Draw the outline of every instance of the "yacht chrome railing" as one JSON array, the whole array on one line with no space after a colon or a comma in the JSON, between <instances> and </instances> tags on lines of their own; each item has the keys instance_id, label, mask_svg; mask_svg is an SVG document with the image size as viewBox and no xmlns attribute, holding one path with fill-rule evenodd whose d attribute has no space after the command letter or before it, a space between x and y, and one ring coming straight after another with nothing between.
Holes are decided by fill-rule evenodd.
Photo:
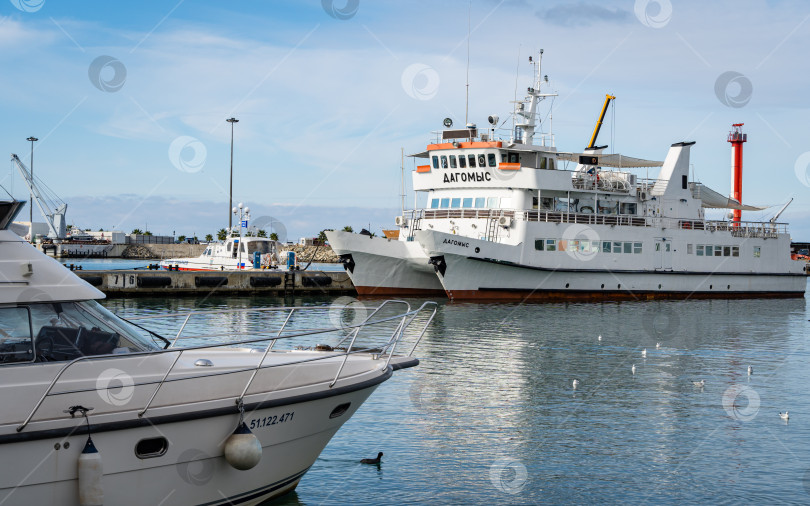
<instances>
[{"instance_id":1,"label":"yacht chrome railing","mask_svg":"<svg viewBox=\"0 0 810 506\"><path fill-rule=\"evenodd\" d=\"M46 399L52 395L60 395L67 392L53 393L53 389L69 369L78 363L100 360L119 360L135 357L148 357L166 354L177 354L169 368L158 383L146 404L137 412L139 418L144 416L164 384L169 382L191 380L214 375L224 375L251 372L249 379L239 394L234 396L235 404L239 407L259 370L319 361L342 357L334 379L329 385L331 389L338 381L350 354L371 353L377 358L386 358L386 369L390 364L397 345L416 318L428 312L423 325L416 332L418 336L407 356L411 357L437 312L438 305L433 301L424 302L419 308L412 310L408 302L399 300L386 300L359 324L311 329L286 330L287 325L294 314L310 311L357 309L350 306L317 306L197 311L126 318L130 321L185 317L180 330L175 337L175 342L180 338L190 319L196 316L220 314L286 312L284 323L279 330L272 335L234 341L202 344L177 348L173 345L167 349L128 353L82 356L68 362L59 370L26 418L15 430L20 433L29 424ZM196 350L231 347L257 344L270 341L257 365L208 374L188 375L179 378L169 379L172 371L184 352ZM291 340L298 337L320 335L343 331L351 328L351 342L344 351L334 347L339 353L326 353L322 356L289 361L278 364L263 364L277 340ZM354 349L354 345L360 330L370 327L381 326L390 322L397 322L393 332L382 347ZM384 306L402 304L406 309L403 313L371 320ZM146 385L154 382L146 382L132 387ZM197 335L193 338L213 337ZM81 392L73 389L71 393ZM345 342L345 337L339 343Z\"/></svg>"}]
</instances>

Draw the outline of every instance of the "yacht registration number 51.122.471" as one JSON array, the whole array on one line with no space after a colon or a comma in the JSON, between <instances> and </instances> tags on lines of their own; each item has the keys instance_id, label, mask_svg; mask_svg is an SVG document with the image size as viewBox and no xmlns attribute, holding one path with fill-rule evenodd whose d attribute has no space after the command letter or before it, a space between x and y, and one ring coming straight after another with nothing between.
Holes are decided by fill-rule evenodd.
<instances>
[{"instance_id":1,"label":"yacht registration number 51.122.471","mask_svg":"<svg viewBox=\"0 0 810 506\"><path fill-rule=\"evenodd\" d=\"M274 415L262 418L252 419L249 423L249 428L252 429L283 423L292 420L294 412L290 412L280 415Z\"/></svg>"}]
</instances>

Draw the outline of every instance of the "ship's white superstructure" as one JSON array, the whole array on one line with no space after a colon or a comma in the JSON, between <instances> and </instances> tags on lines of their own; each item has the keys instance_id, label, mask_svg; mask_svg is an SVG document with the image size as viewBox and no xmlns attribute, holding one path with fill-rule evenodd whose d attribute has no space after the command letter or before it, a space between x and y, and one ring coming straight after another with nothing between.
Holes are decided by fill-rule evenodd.
<instances>
[{"instance_id":1,"label":"ship's white superstructure","mask_svg":"<svg viewBox=\"0 0 810 506\"><path fill-rule=\"evenodd\" d=\"M581 153L558 152L551 135L542 135L539 144L534 144L538 102L551 95L540 91L546 84L537 67L535 86L528 88L526 100L517 103L514 128L507 139L495 139L496 116L488 118L493 127L483 134L472 125L463 130L443 130L440 138L414 157L427 160L413 171L413 190L425 194L426 206L398 216L399 240L375 239L344 233L327 234L333 247L342 258L360 293L374 293L375 287L385 287L385 295L407 287L406 293L433 289L433 281L420 274L428 263L448 296L454 299L577 300L712 297L780 297L803 296L806 282L802 263L790 259L790 238L785 224L775 222L716 221L705 218L705 208L760 210L724 196L689 178L691 141L672 144L663 162L604 153L605 147L594 145L610 96L587 148ZM654 180L637 176L638 168L661 168Z\"/></svg>"}]
</instances>

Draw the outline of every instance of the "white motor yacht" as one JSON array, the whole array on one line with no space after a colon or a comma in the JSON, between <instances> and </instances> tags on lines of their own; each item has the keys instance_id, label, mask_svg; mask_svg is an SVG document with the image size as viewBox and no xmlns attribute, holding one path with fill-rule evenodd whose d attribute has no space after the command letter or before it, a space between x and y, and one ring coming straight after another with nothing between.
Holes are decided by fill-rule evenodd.
<instances>
[{"instance_id":1,"label":"white motor yacht","mask_svg":"<svg viewBox=\"0 0 810 506\"><path fill-rule=\"evenodd\" d=\"M287 269L294 270L297 266L296 254L291 251L282 251L282 246L279 241L265 237L259 237L257 230L255 235L247 233L250 220L249 208L240 203L233 209L233 213L238 215L238 224L227 229L227 237L223 240L209 244L199 257L170 258L162 260L159 264L161 268L168 270L203 271L218 270L245 270L278 269L280 265L285 265Z\"/></svg>"},{"instance_id":2,"label":"white motor yacht","mask_svg":"<svg viewBox=\"0 0 810 506\"><path fill-rule=\"evenodd\" d=\"M159 264L161 268L168 270L195 271L229 270L278 269L280 265L284 265L283 258L291 252L281 252L281 244L277 241L267 238L247 236L234 236L222 241L208 244L200 256L196 257L171 258L162 260Z\"/></svg>"},{"instance_id":3,"label":"white motor yacht","mask_svg":"<svg viewBox=\"0 0 810 506\"><path fill-rule=\"evenodd\" d=\"M393 371L418 364L412 354L436 311L432 302L412 311L405 301L386 301L357 324L314 330L311 323L330 307L206 311L176 315L152 315L124 320L97 303L104 295L7 229L22 203L11 200L0 203L0 394L1 504L256 504L292 491L336 432ZM179 327L170 341L155 331ZM396 355L397 346L408 340L404 355ZM392 316L390 308L402 305L403 312ZM195 328L207 335L188 336Z\"/></svg>"}]
</instances>

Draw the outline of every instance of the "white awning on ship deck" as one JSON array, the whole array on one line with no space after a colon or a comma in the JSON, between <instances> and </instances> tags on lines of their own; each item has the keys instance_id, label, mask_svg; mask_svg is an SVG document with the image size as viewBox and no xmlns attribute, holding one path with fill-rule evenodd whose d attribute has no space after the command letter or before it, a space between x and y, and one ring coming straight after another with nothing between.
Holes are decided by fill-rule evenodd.
<instances>
[{"instance_id":1,"label":"white awning on ship deck","mask_svg":"<svg viewBox=\"0 0 810 506\"><path fill-rule=\"evenodd\" d=\"M558 159L579 163L580 156L586 156L590 158L597 157L598 161L597 165L605 167L626 168L659 167L663 166L663 162L643 159L626 156L619 154L606 154L576 153L560 152L556 154Z\"/></svg>"},{"instance_id":2,"label":"white awning on ship deck","mask_svg":"<svg viewBox=\"0 0 810 506\"><path fill-rule=\"evenodd\" d=\"M702 207L707 208L714 208L729 209L751 211L758 211L766 209L767 207L744 205L733 199L727 197L711 189L700 183L689 183L692 196L702 201Z\"/></svg>"}]
</instances>

